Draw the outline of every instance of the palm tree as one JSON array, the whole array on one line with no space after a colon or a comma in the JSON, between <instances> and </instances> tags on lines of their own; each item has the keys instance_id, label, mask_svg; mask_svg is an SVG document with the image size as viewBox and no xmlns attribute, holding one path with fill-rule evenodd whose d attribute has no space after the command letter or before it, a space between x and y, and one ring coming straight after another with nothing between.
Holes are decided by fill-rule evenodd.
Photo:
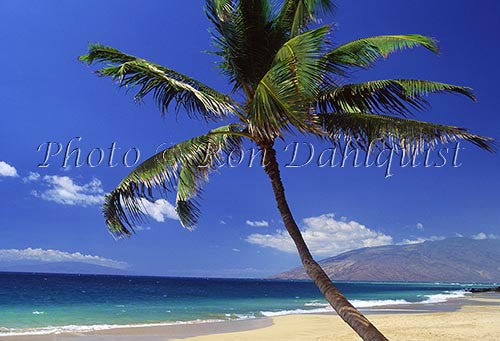
<instances>
[{"instance_id":1,"label":"palm tree","mask_svg":"<svg viewBox=\"0 0 500 341\"><path fill-rule=\"evenodd\" d=\"M367 69L380 58L398 50L419 47L438 53L437 43L432 39L418 34L375 36L335 46L329 40L330 25L310 29L320 15L333 9L332 0L284 0L279 9L269 0L206 0L205 12L215 29L212 34L220 69L233 87L232 96L221 93L194 79L168 68L99 44L90 45L88 54L80 58L88 64L103 62L108 63L96 72L102 76L109 76L122 87L138 87L135 99L139 101L149 94L155 99L161 112L165 113L174 104L173 109L204 120L223 121L227 124L200 136L181 142L158 153L142 163L126 177L105 199L103 211L107 228L116 237L130 236L134 230L134 226L145 219L143 199L154 200L155 195L176 192L176 211L183 226L191 230L197 222L200 211L197 199L201 188L222 157L241 148L244 141L249 141L262 151L264 169L270 180L281 217L296 247L307 273L337 313L365 340L387 340L342 294L312 256L295 221L287 202L274 147L275 139L284 139L289 133L312 135L336 144L350 138L356 145L369 151L375 146L396 145L409 151L418 151L426 144L432 145L463 139L487 150L492 150L492 140L471 133L461 128L408 119L413 111L426 108L425 95L432 93L457 93L475 100L471 88L424 80L400 79L379 80L354 84L349 82L351 69Z\"/></svg>"}]
</instances>

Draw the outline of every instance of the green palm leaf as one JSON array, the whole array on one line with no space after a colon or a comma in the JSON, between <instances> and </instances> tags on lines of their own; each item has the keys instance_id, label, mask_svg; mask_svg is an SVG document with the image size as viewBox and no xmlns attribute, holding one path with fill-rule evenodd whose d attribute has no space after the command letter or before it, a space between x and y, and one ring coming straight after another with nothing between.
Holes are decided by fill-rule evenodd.
<instances>
[{"instance_id":1,"label":"green palm leaf","mask_svg":"<svg viewBox=\"0 0 500 341\"><path fill-rule=\"evenodd\" d=\"M360 39L344 44L329 52L325 56L334 69L352 66L361 67L368 67L382 57L385 58L391 53L401 50L418 47L423 47L437 54L439 50L436 41L432 38L416 34L410 35L389 35L377 36Z\"/></svg>"},{"instance_id":2,"label":"green palm leaf","mask_svg":"<svg viewBox=\"0 0 500 341\"><path fill-rule=\"evenodd\" d=\"M79 58L89 64L96 62L108 62L112 64L97 71L100 76L108 76L117 81L120 87L128 88L138 86L139 90L134 97L136 101L140 101L148 94L152 92L163 114L167 111L173 100L176 104L175 109L184 108L188 114L200 114L207 119L217 120L237 112L230 100L230 98L203 84L178 72L136 57L125 54L113 48L95 44L89 46L89 53Z\"/></svg>"},{"instance_id":3,"label":"green palm leaf","mask_svg":"<svg viewBox=\"0 0 500 341\"><path fill-rule=\"evenodd\" d=\"M383 115L354 112L355 113L343 113L321 114L315 115L318 124L320 124L324 130L324 134L335 143L343 139L349 139L354 143L367 150L368 150L371 144L393 145L397 144L406 150L417 151L422 150L425 142L432 147L439 143L446 143L455 141L461 139L469 142L483 149L490 151L494 151L493 140L490 138L476 135L463 128L449 126L414 120Z\"/></svg>"},{"instance_id":4,"label":"green palm leaf","mask_svg":"<svg viewBox=\"0 0 500 341\"><path fill-rule=\"evenodd\" d=\"M221 21L226 21L230 19L232 14L234 10L233 0L207 0L206 3L208 7L213 7L212 13L216 15L217 18Z\"/></svg>"},{"instance_id":5,"label":"green palm leaf","mask_svg":"<svg viewBox=\"0 0 500 341\"><path fill-rule=\"evenodd\" d=\"M317 29L306 32L293 38L283 45L276 55L272 67L261 80L256 89L250 108L248 117L250 124L250 131L259 136L267 138L273 138L281 134L282 129L288 130L289 123L301 131L307 131L306 123L311 102L319 92L319 85L323 82L325 75L325 65L319 57L321 53L321 47L329 30L328 25Z\"/></svg>"},{"instance_id":6,"label":"green palm leaf","mask_svg":"<svg viewBox=\"0 0 500 341\"><path fill-rule=\"evenodd\" d=\"M282 6L280 13L276 19L276 23L277 29L283 32L288 32L290 37L293 37L301 33L306 26L311 22L316 20L316 15L321 11L326 12L332 10L334 7L332 0L285 0Z\"/></svg>"},{"instance_id":7,"label":"green palm leaf","mask_svg":"<svg viewBox=\"0 0 500 341\"><path fill-rule=\"evenodd\" d=\"M338 112L363 112L396 113L403 115L411 114L411 109L416 109L420 110L426 107L428 103L423 97L431 93L450 93L463 95L475 101L471 88L438 82L422 80L400 79L394 80L380 80L334 87L330 90L323 90L318 99L319 112L325 112L329 111Z\"/></svg>"},{"instance_id":8,"label":"green palm leaf","mask_svg":"<svg viewBox=\"0 0 500 341\"><path fill-rule=\"evenodd\" d=\"M283 43L279 36L273 33L272 16L272 7L269 0L245 0L236 2L221 0L206 0L206 13L209 19L214 25L216 30L212 34L215 46L219 51L215 53L223 58L219 66L224 74L228 75L235 88L243 87L249 95L253 93L253 89L269 68L276 52Z\"/></svg>"},{"instance_id":9,"label":"green palm leaf","mask_svg":"<svg viewBox=\"0 0 500 341\"><path fill-rule=\"evenodd\" d=\"M134 225L143 221L145 216L142 200L146 199L151 200L155 199L153 191L156 189L162 194L177 190L177 205L176 209L183 227L191 228L195 225L199 212L196 202L193 198L199 193L201 185L207 181L208 173L216 168L220 157L235 150L240 151L242 133L239 125L233 124L215 129L204 135L190 139L175 145L156 154L141 164L125 178L120 183L111 193L106 196L103 211L107 227L112 234L116 236L130 235Z\"/></svg>"}]
</instances>

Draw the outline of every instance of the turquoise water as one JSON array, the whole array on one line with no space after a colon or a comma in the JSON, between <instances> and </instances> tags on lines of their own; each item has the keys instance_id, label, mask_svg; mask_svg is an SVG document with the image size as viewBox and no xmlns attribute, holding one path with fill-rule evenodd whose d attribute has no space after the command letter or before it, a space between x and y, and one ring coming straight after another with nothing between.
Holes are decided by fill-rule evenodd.
<instances>
[{"instance_id":1,"label":"turquoise water","mask_svg":"<svg viewBox=\"0 0 500 341\"><path fill-rule=\"evenodd\" d=\"M0 335L51 333L65 331L87 331L105 329L119 326L183 323L198 321L229 320L299 313L332 311L312 283L301 281L181 278L81 275L0 273ZM472 283L455 284L425 283L354 282L337 282L337 286L358 308L365 309L387 305L415 303L434 303L443 302L452 297L465 296L465 287L478 286Z\"/></svg>"}]
</instances>

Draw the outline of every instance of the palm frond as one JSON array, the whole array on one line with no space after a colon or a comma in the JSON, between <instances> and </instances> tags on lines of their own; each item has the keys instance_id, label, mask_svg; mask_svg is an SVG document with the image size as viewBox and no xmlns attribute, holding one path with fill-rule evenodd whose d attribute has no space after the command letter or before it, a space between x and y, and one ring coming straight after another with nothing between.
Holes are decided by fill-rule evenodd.
<instances>
[{"instance_id":1,"label":"palm frond","mask_svg":"<svg viewBox=\"0 0 500 341\"><path fill-rule=\"evenodd\" d=\"M331 11L334 7L332 0L285 0L283 4L280 12L276 20L276 26L278 30L284 33L288 33L290 38L291 38L303 32L304 28L311 22L317 21L317 14L321 12L326 12Z\"/></svg>"},{"instance_id":2,"label":"palm frond","mask_svg":"<svg viewBox=\"0 0 500 341\"><path fill-rule=\"evenodd\" d=\"M423 97L431 93L444 93L461 94L475 101L471 88L443 83L424 80L397 79L393 80L380 80L354 84L349 84L342 86L323 90L318 97L318 105L320 113L329 111L338 112L362 112L385 113L396 113L405 116L411 114L412 109L420 110L426 107L428 103Z\"/></svg>"},{"instance_id":3,"label":"palm frond","mask_svg":"<svg viewBox=\"0 0 500 341\"><path fill-rule=\"evenodd\" d=\"M289 130L289 125L293 125L301 131L307 131L307 117L312 99L317 97L320 86L325 76L325 66L321 61L321 47L329 30L329 26L324 26L317 29L308 31L289 40L277 53L273 62L273 66L260 81L255 92L248 116L250 124L250 131L256 135L266 138L273 138L280 135L282 129Z\"/></svg>"},{"instance_id":4,"label":"palm frond","mask_svg":"<svg viewBox=\"0 0 500 341\"><path fill-rule=\"evenodd\" d=\"M177 190L177 201L176 210L182 225L190 229L195 226L199 213L199 209L194 198L199 192L202 184L207 181L208 173L217 167L217 163L223 155L240 150L242 141L240 125L232 124L211 130L208 134L193 138L177 144L158 153L142 163L126 177L119 184L111 193L106 196L103 211L107 227L112 234L119 237L130 235L134 230L134 225L144 221L145 215L142 199L154 200L154 189L158 190L161 195Z\"/></svg>"},{"instance_id":5,"label":"palm frond","mask_svg":"<svg viewBox=\"0 0 500 341\"><path fill-rule=\"evenodd\" d=\"M343 139L349 139L354 143L366 150L375 144L392 146L397 145L404 149L414 152L422 151L426 143L432 147L439 143L446 143L456 141L460 139L471 143L479 147L488 151L494 151L493 139L473 134L463 128L430 123L422 121L412 120L383 115L355 112L350 113L339 113L319 114L315 115L316 121L324 130L325 136L332 140L333 143L337 143Z\"/></svg>"},{"instance_id":6,"label":"palm frond","mask_svg":"<svg viewBox=\"0 0 500 341\"><path fill-rule=\"evenodd\" d=\"M216 49L213 53L223 59L218 63L218 67L223 74L227 76L233 85L235 90L242 86L239 77L240 71L236 62L237 58L243 54L241 50L243 39L243 27L237 17L235 7L232 0L205 0L205 13L210 22L214 25L216 31L210 31L213 40L213 44Z\"/></svg>"},{"instance_id":7,"label":"palm frond","mask_svg":"<svg viewBox=\"0 0 500 341\"><path fill-rule=\"evenodd\" d=\"M97 62L107 62L113 64L96 71L101 76L107 76L117 81L120 87L140 87L134 98L137 101L141 101L147 94L152 93L162 113L167 112L171 103L175 101L175 110L182 108L190 115L196 115L201 114L204 119L217 120L228 116L237 112L229 97L193 79L175 71L140 58L125 54L113 48L93 43L89 48L89 54L79 57L84 63L91 64Z\"/></svg>"},{"instance_id":8,"label":"palm frond","mask_svg":"<svg viewBox=\"0 0 500 341\"><path fill-rule=\"evenodd\" d=\"M234 85L235 89L242 87L251 92L253 88L268 70L271 64L274 55L281 45L279 37L273 34L272 7L269 0L243 0L235 2L220 0L206 0L206 13L209 19L215 27L215 32L212 33L214 44L217 49L216 54L223 58L218 66Z\"/></svg>"},{"instance_id":9,"label":"palm frond","mask_svg":"<svg viewBox=\"0 0 500 341\"><path fill-rule=\"evenodd\" d=\"M234 0L209 0L211 2L207 3L210 7L214 7L212 13L216 15L216 16L219 20L224 21L229 20L234 10Z\"/></svg>"},{"instance_id":10,"label":"palm frond","mask_svg":"<svg viewBox=\"0 0 500 341\"><path fill-rule=\"evenodd\" d=\"M440 52L437 43L433 38L415 34L409 35L387 35L370 37L356 40L342 45L324 55L334 70L352 66L359 67L367 67L371 65L380 58L386 58L389 54L399 50L409 49L417 47L423 47L435 53Z\"/></svg>"}]
</instances>

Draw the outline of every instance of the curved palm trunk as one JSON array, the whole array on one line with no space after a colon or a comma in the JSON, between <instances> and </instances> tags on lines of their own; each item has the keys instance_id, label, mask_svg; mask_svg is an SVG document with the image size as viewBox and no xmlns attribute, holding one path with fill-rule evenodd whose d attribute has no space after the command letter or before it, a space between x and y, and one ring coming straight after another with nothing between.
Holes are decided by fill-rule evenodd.
<instances>
[{"instance_id":1,"label":"curved palm trunk","mask_svg":"<svg viewBox=\"0 0 500 341\"><path fill-rule=\"evenodd\" d=\"M374 341L387 340L381 332L359 311L347 300L333 284L328 276L317 262L313 258L292 215L285 196L283 184L281 180L279 168L276 157L276 153L271 144L267 145L261 145L265 166L265 170L271 181L277 205L286 228L293 240L300 256L303 265L308 275L313 281L330 304L344 321L364 340L370 340Z\"/></svg>"}]
</instances>

